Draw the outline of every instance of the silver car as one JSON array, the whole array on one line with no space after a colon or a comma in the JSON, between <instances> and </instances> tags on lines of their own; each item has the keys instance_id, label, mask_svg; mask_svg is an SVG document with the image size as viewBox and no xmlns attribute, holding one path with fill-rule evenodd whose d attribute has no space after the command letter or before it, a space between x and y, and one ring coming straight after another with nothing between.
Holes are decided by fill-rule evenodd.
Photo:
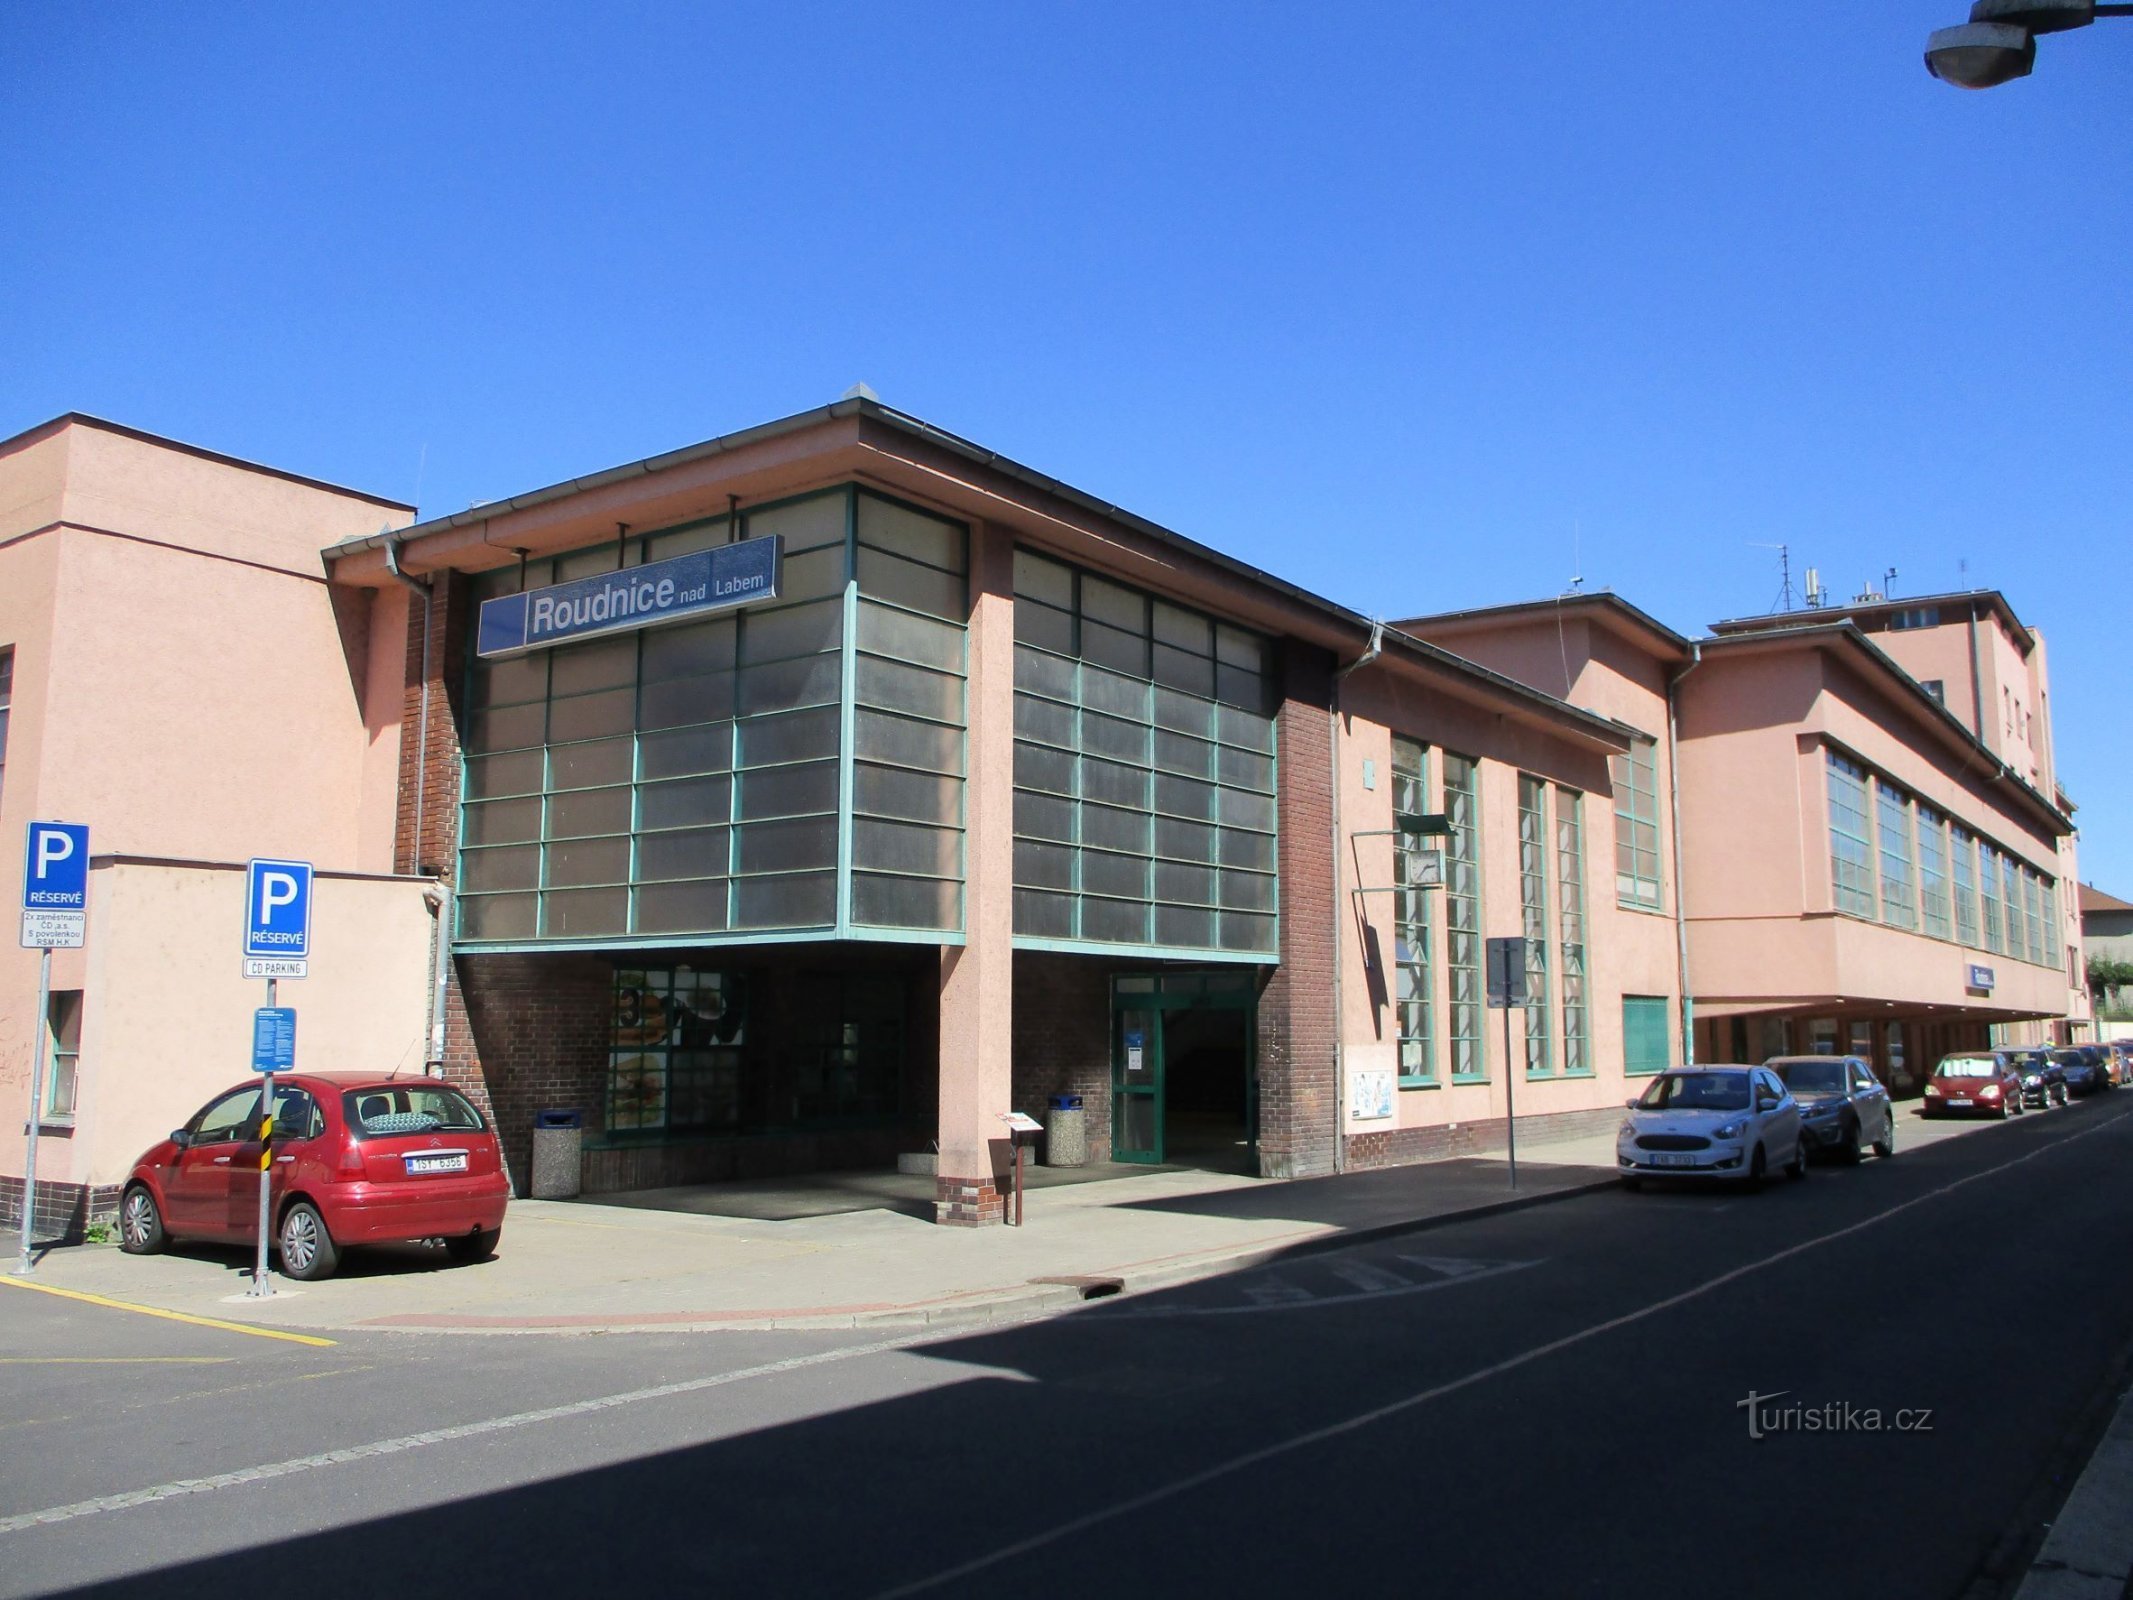
<instances>
[{"instance_id":1,"label":"silver car","mask_svg":"<svg viewBox=\"0 0 2133 1600\"><path fill-rule=\"evenodd\" d=\"M1846 1056L1796 1056L1773 1058L1764 1064L1784 1081L1800 1106L1804 1134L1812 1150L1835 1152L1851 1164L1860 1161L1869 1142L1877 1155L1885 1158L1894 1156L1896 1127L1891 1097L1862 1058Z\"/></svg>"},{"instance_id":2,"label":"silver car","mask_svg":"<svg viewBox=\"0 0 2133 1600\"><path fill-rule=\"evenodd\" d=\"M1637 1189L1646 1177L1688 1177L1726 1179L1756 1185L1773 1169L1782 1168L1791 1180L1806 1176L1807 1151L1798 1104L1777 1075L1765 1067L1729 1064L1671 1069L1651 1081L1639 1097L1628 1102L1630 1114L1618 1132L1618 1173L1625 1188Z\"/></svg>"}]
</instances>

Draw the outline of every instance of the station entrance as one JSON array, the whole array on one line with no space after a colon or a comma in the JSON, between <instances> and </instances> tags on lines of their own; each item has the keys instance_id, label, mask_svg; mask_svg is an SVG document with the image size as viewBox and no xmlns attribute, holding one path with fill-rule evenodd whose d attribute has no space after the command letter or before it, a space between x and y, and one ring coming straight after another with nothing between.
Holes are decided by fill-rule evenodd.
<instances>
[{"instance_id":1,"label":"station entrance","mask_svg":"<svg viewBox=\"0 0 2133 1600\"><path fill-rule=\"evenodd\" d=\"M1115 1161L1151 1164L1173 1163L1244 1173L1257 1171L1256 986L1253 969L1219 969L1118 975L1111 982L1112 1157Z\"/></svg>"}]
</instances>

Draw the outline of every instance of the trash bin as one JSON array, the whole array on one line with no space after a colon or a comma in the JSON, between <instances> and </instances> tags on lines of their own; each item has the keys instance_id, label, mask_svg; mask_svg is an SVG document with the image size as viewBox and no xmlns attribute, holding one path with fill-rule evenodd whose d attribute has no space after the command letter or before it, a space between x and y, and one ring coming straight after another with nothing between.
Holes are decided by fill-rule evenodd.
<instances>
[{"instance_id":1,"label":"trash bin","mask_svg":"<svg viewBox=\"0 0 2133 1600\"><path fill-rule=\"evenodd\" d=\"M576 1198L581 1192L581 1170L582 1112L576 1108L542 1110L537 1113L534 1127L530 1196L536 1199Z\"/></svg>"},{"instance_id":2,"label":"trash bin","mask_svg":"<svg viewBox=\"0 0 2133 1600\"><path fill-rule=\"evenodd\" d=\"M1050 1095L1046 1117L1045 1164L1054 1167L1074 1167L1087 1164L1088 1154L1084 1104L1082 1095Z\"/></svg>"}]
</instances>

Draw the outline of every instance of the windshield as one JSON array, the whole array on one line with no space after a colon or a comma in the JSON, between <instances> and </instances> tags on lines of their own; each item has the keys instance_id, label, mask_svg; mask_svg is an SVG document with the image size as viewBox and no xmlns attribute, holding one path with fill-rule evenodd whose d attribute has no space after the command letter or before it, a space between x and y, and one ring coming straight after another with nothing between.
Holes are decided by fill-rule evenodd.
<instances>
[{"instance_id":1,"label":"windshield","mask_svg":"<svg viewBox=\"0 0 2133 1600\"><path fill-rule=\"evenodd\" d=\"M1744 1073L1712 1072L1671 1072L1654 1081L1639 1100L1640 1108L1653 1109L1731 1111L1746 1110L1749 1104L1748 1076Z\"/></svg>"},{"instance_id":2,"label":"windshield","mask_svg":"<svg viewBox=\"0 0 2133 1600\"><path fill-rule=\"evenodd\" d=\"M1785 1083L1796 1092L1843 1092L1847 1082L1846 1070L1842 1064L1833 1060L1776 1062L1771 1067Z\"/></svg>"},{"instance_id":3,"label":"windshield","mask_svg":"<svg viewBox=\"0 0 2133 1600\"><path fill-rule=\"evenodd\" d=\"M479 1112L457 1091L436 1083L384 1085L345 1092L343 1099L344 1113L350 1129L359 1137L381 1137L447 1131L481 1131L486 1126Z\"/></svg>"},{"instance_id":4,"label":"windshield","mask_svg":"<svg viewBox=\"0 0 2133 1600\"><path fill-rule=\"evenodd\" d=\"M2088 1059L2081 1051L2074 1049L2062 1049L2053 1052L2053 1058L2063 1065L2084 1066L2088 1064Z\"/></svg>"},{"instance_id":5,"label":"windshield","mask_svg":"<svg viewBox=\"0 0 2133 1600\"><path fill-rule=\"evenodd\" d=\"M1989 1057L1952 1057L1944 1060L1935 1068L1935 1076L1949 1078L1989 1078L1998 1076L1999 1070L1996 1058Z\"/></svg>"}]
</instances>

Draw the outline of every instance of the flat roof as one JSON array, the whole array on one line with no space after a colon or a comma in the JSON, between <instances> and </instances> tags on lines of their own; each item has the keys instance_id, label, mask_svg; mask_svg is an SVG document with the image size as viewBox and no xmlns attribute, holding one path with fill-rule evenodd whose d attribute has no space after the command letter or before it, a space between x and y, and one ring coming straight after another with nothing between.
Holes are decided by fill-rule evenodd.
<instances>
[{"instance_id":1,"label":"flat roof","mask_svg":"<svg viewBox=\"0 0 2133 1600\"><path fill-rule=\"evenodd\" d=\"M427 537L476 525L503 515L664 472L846 418L860 417L963 457L1011 479L1271 591L1323 617L1360 646L1379 634L1376 620L920 419L868 397L847 397L829 404L695 444L398 529L343 541L324 550L326 562L387 546L417 546ZM1612 748L1627 749L1635 731L1613 720L1571 705L1389 625L1383 625L1382 645L1411 662L1465 679Z\"/></svg>"},{"instance_id":2,"label":"flat roof","mask_svg":"<svg viewBox=\"0 0 2133 1600\"><path fill-rule=\"evenodd\" d=\"M88 427L209 461L399 511L414 513L414 507L385 497L223 453L77 411L69 411L0 441L0 453L56 433L68 425Z\"/></svg>"},{"instance_id":3,"label":"flat roof","mask_svg":"<svg viewBox=\"0 0 2133 1600\"><path fill-rule=\"evenodd\" d=\"M2035 647L2034 635L2020 620L2002 592L1993 588L1921 596L1864 600L1800 611L1772 613L1753 617L1734 618L1709 624L1711 633L1719 635L1784 628L1804 623L1832 621L1848 617L1876 617L1932 606L1972 606L1981 604L1994 612L2016 638L2026 654Z\"/></svg>"}]
</instances>

